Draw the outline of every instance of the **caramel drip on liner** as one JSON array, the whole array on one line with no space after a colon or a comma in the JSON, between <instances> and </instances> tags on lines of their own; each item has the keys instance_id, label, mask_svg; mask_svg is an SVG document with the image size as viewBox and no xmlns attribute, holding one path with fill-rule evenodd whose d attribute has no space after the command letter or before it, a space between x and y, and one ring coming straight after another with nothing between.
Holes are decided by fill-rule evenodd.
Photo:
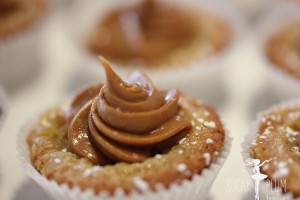
<instances>
[{"instance_id":1,"label":"caramel drip on liner","mask_svg":"<svg viewBox=\"0 0 300 200\"><path fill-rule=\"evenodd\" d=\"M147 77L140 73L136 73L131 76L129 80L136 82L132 83L124 82L112 69L108 62L104 58L99 58L105 70L107 78L106 84L100 88L100 92L80 109L73 119L68 130L69 144L72 150L79 155L88 159L92 162L96 164L104 165L110 162L125 162L134 163L143 161L154 154L154 152L161 148L161 144L174 144L174 139L182 137L183 131L191 127L191 123L187 120L175 118L178 111L178 102L180 95L179 91L171 90L164 92L158 91ZM83 104L75 96L74 101ZM80 99L84 99L81 93L77 97ZM95 85L90 88L95 90ZM86 88L83 92L88 93ZM73 105L75 109L77 105Z\"/></svg>"}]
</instances>

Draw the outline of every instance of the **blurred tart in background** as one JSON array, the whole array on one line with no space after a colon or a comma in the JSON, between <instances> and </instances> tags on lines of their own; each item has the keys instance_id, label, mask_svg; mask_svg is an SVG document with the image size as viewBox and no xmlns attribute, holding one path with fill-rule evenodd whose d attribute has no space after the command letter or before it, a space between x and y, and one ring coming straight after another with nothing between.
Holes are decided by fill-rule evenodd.
<instances>
[{"instance_id":1,"label":"blurred tart in background","mask_svg":"<svg viewBox=\"0 0 300 200\"><path fill-rule=\"evenodd\" d=\"M30 80L37 72L40 66L39 59L40 59L39 52L39 36L42 25L43 17L47 7L44 0L1 0L0 3L0 82L8 89L15 89L25 82L26 80Z\"/></svg>"},{"instance_id":2,"label":"blurred tart in background","mask_svg":"<svg viewBox=\"0 0 300 200\"><path fill-rule=\"evenodd\" d=\"M114 62L123 64L134 63L138 63L147 67L164 66L170 64L181 64L188 60L192 60L201 56L205 57L221 51L227 46L231 39L231 31L227 23L221 19L207 12L180 7L173 4L157 0L143 0L140 4L129 7L116 9L107 14L103 19L99 20L91 34L86 46L92 54L98 55L102 55Z\"/></svg>"},{"instance_id":3,"label":"blurred tart in background","mask_svg":"<svg viewBox=\"0 0 300 200\"><path fill-rule=\"evenodd\" d=\"M268 40L266 46L266 53L268 58L274 65L276 67L283 72L290 76L291 76L300 81L300 20L294 21L285 25Z\"/></svg>"},{"instance_id":4,"label":"blurred tart in background","mask_svg":"<svg viewBox=\"0 0 300 200\"><path fill-rule=\"evenodd\" d=\"M0 39L5 38L22 31L27 28L35 22L43 12L45 8L44 1L42 0L1 0L0 3Z\"/></svg>"}]
</instances>

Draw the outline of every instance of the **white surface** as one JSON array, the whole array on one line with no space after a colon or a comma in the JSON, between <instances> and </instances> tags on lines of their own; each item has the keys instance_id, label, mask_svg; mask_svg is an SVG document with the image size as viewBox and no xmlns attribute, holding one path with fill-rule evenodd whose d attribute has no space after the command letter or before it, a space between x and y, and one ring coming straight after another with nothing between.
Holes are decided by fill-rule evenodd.
<instances>
[{"instance_id":1,"label":"white surface","mask_svg":"<svg viewBox=\"0 0 300 200\"><path fill-rule=\"evenodd\" d=\"M37 199L41 200L48 199L39 187L34 183L28 179L18 165L16 146L16 136L21 126L34 114L60 101L65 96L69 89L73 89L89 81L82 77L83 81L76 83L76 76L76 68L85 66L72 66L68 64L72 56L72 46L67 46L69 38L60 30L64 25L58 16L50 21L45 36L45 65L44 71L28 85L25 86L10 96L10 110L6 122L1 130L0 139L0 199L7 200L13 199L18 200ZM225 164L213 185L209 193L209 199L254 199L254 195L251 181L246 171L242 160L240 143L247 131L256 111L261 108L265 108L269 103L278 101L278 95L273 93L272 90L266 91L270 86L265 78L263 70L253 52L255 43L252 39L245 36L244 39L232 54L223 72L223 82L225 86L227 99L224 106L219 110L230 131L231 136L234 138L233 145L231 152ZM73 80L72 84L70 84L70 80Z\"/></svg>"}]
</instances>

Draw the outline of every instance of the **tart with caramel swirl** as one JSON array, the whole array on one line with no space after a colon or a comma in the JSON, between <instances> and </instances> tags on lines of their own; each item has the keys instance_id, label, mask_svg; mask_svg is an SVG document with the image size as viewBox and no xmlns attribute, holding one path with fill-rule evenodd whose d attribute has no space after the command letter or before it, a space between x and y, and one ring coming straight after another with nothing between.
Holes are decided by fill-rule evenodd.
<instances>
[{"instance_id":1,"label":"tart with caramel swirl","mask_svg":"<svg viewBox=\"0 0 300 200\"><path fill-rule=\"evenodd\" d=\"M225 133L222 123L213 108L197 100L187 96L174 89L168 90L159 90L143 73L134 73L125 81L114 72L110 65L105 59L101 58L101 62L107 76L105 84L100 83L95 85L89 86L78 93L68 104L55 107L41 114L37 122L30 128L27 140L30 151L32 164L38 172L49 180L53 180L60 184L66 184L71 188L77 186L82 190L91 189L97 193L108 191L112 196L119 187L127 194L135 190L142 191L137 183L137 179L155 192L158 184L168 187L173 183L190 179L197 174L201 174L205 168L209 168L221 152L224 145Z\"/></svg>"}]
</instances>

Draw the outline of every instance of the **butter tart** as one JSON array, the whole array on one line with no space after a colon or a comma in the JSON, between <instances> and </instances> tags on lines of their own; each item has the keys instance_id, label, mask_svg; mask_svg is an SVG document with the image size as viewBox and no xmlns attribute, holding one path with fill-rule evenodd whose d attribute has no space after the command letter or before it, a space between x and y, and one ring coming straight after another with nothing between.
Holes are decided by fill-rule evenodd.
<instances>
[{"instance_id":1,"label":"butter tart","mask_svg":"<svg viewBox=\"0 0 300 200\"><path fill-rule=\"evenodd\" d=\"M264 183L269 183L268 190L271 190L272 187L277 187L276 189L287 195L291 194L295 197L300 197L300 150L299 152L300 144L300 100L295 100L293 101L285 102L279 105L274 106L261 113L260 114L245 144L245 152L250 151L244 155L260 161L263 165L260 166L261 173L266 175L268 181Z\"/></svg>"},{"instance_id":2,"label":"butter tart","mask_svg":"<svg viewBox=\"0 0 300 200\"><path fill-rule=\"evenodd\" d=\"M266 47L266 53L268 58L274 65L276 67L283 72L296 79L300 82L300 20L292 21L282 26L280 30L273 34L267 42Z\"/></svg>"},{"instance_id":3,"label":"butter tart","mask_svg":"<svg viewBox=\"0 0 300 200\"><path fill-rule=\"evenodd\" d=\"M42 0L28 0L24 1L18 0L1 0L0 3L0 41L4 38L12 36L17 33L21 32L25 29L26 29L34 23L40 16L43 12L45 8L44 1Z\"/></svg>"},{"instance_id":4,"label":"butter tart","mask_svg":"<svg viewBox=\"0 0 300 200\"><path fill-rule=\"evenodd\" d=\"M171 199L179 192L184 198L188 195L191 199L204 198L208 190L228 153L229 141L222 124L215 110L210 106L200 101L185 95L174 89L158 90L145 74L138 72L132 74L124 81L117 75L105 59L100 58L101 62L106 74L106 82L93 85L87 87L75 95L71 100L44 112L26 129L20 140L21 144L26 140L27 144L20 148L21 157L25 163L25 171L47 190L51 189L61 199L85 199L88 191L92 190L95 199L104 194L113 197L120 198L124 195L140 195L144 200L153 195L159 197L164 194L166 199ZM80 193L73 198L69 197L75 192Z\"/></svg>"},{"instance_id":5,"label":"butter tart","mask_svg":"<svg viewBox=\"0 0 300 200\"><path fill-rule=\"evenodd\" d=\"M232 31L226 21L207 11L197 9L186 6L181 6L174 3L157 0L144 0L136 5L118 8L109 12L104 16L100 18L91 32L87 41L87 48L92 54L105 56L114 62L124 66L136 63L143 66L150 67L180 65L196 58L203 57L207 57L220 52L225 49L231 41Z\"/></svg>"},{"instance_id":6,"label":"butter tart","mask_svg":"<svg viewBox=\"0 0 300 200\"><path fill-rule=\"evenodd\" d=\"M45 0L1 0L0 3L0 81L6 88L13 89L20 85L30 78L38 71L39 61L39 35L42 28L42 21L45 16L46 6ZM31 51L27 51L29 47Z\"/></svg>"}]
</instances>

